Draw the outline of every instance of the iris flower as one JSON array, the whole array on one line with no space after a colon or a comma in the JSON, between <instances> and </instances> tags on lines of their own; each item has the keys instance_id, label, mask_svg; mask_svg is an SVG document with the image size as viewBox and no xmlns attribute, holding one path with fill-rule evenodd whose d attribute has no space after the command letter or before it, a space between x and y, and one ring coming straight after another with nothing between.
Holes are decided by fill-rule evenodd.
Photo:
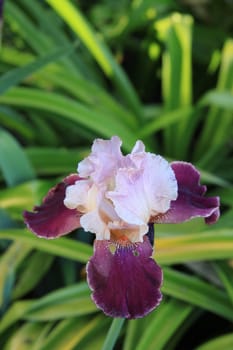
<instances>
[{"instance_id":1,"label":"iris flower","mask_svg":"<svg viewBox=\"0 0 233 350\"><path fill-rule=\"evenodd\" d=\"M48 192L41 205L35 207L33 212L24 212L25 222L30 230L40 237L51 239L64 235L79 227L96 235L94 243L94 253L86 267L88 283L92 292L92 298L96 305L107 315L112 317L133 318L143 317L156 308L162 299L162 295L160 290L163 278L162 271L152 257L153 248L152 243L154 223L180 223L196 217L204 217L207 224L215 223L219 216L219 197L204 197L207 188L199 184L200 174L192 164L184 162L174 162L170 164L162 157L145 151L144 143L137 141L130 154L123 155L121 151L121 141L116 135L109 140L95 139L90 155L78 164L78 173L70 175Z\"/></svg>"}]
</instances>

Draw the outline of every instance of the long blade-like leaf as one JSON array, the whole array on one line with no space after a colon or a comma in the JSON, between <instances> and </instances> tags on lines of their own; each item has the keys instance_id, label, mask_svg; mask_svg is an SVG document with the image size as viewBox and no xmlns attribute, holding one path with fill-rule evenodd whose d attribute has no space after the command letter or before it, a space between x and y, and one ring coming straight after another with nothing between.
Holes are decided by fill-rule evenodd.
<instances>
[{"instance_id":1,"label":"long blade-like leaf","mask_svg":"<svg viewBox=\"0 0 233 350\"><path fill-rule=\"evenodd\" d=\"M31 179L35 178L35 173L21 146L9 133L4 130L0 128L0 169L2 170L5 180L9 186L12 186Z\"/></svg>"},{"instance_id":2,"label":"long blade-like leaf","mask_svg":"<svg viewBox=\"0 0 233 350\"><path fill-rule=\"evenodd\" d=\"M65 56L65 55L69 54L74 50L74 46L69 45L71 46L67 46L51 51L53 52L49 54L39 58L32 62L22 67L16 68L6 73L0 77L0 94L4 93L6 91L13 86L17 85L19 83L27 77L40 69L50 63Z\"/></svg>"}]
</instances>

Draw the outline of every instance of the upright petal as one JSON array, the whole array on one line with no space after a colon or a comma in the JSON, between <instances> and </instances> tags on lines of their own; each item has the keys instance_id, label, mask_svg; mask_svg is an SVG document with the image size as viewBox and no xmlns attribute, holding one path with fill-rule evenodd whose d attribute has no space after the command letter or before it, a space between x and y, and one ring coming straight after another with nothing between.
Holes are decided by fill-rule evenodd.
<instances>
[{"instance_id":1,"label":"upright petal","mask_svg":"<svg viewBox=\"0 0 233 350\"><path fill-rule=\"evenodd\" d=\"M210 224L215 223L218 219L220 213L219 210L219 197L204 197L206 190L206 186L200 185L200 174L197 170L192 164L184 162L172 162L171 165L176 177L178 185L178 198L174 201L171 202L171 206L169 210L164 214L153 217L150 221L160 223L178 223L186 221L196 217L204 217L206 223Z\"/></svg>"},{"instance_id":2,"label":"upright petal","mask_svg":"<svg viewBox=\"0 0 233 350\"><path fill-rule=\"evenodd\" d=\"M117 214L126 222L137 225L147 224L150 218L153 214L164 213L170 208L170 201L177 198L177 183L174 172L167 161L160 156L156 156L150 153L142 152L130 154L128 158L134 166L119 169L116 176L116 185L114 191L109 191L106 196L111 199L115 207ZM148 228L143 232L146 233Z\"/></svg>"},{"instance_id":3,"label":"upright petal","mask_svg":"<svg viewBox=\"0 0 233 350\"><path fill-rule=\"evenodd\" d=\"M68 209L64 204L65 193L67 187L73 184L80 179L78 175L74 174L67 177L60 183L51 189L43 200L42 205L34 207L34 212L25 211L23 215L26 224L30 230L40 237L49 238L55 238L70 232L76 228L80 227L80 213L75 209Z\"/></svg>"},{"instance_id":4,"label":"upright petal","mask_svg":"<svg viewBox=\"0 0 233 350\"><path fill-rule=\"evenodd\" d=\"M134 153L138 153L145 152L145 146L141 140L137 140L134 147L133 148L131 152L132 154Z\"/></svg>"},{"instance_id":5,"label":"upright petal","mask_svg":"<svg viewBox=\"0 0 233 350\"><path fill-rule=\"evenodd\" d=\"M89 177L96 183L100 183L110 178L115 175L115 172L120 163L123 158L120 147L122 143L118 136L114 136L109 140L96 139L93 144L91 153L89 156L79 163L78 168L78 172L81 177Z\"/></svg>"},{"instance_id":6,"label":"upright petal","mask_svg":"<svg viewBox=\"0 0 233 350\"><path fill-rule=\"evenodd\" d=\"M162 272L160 268L151 257L152 253L152 248L147 237L145 235L143 243L135 243L133 244L128 241L117 242L101 240L96 240L94 246L94 255L90 260L87 266L87 274L89 286L92 290L92 297L97 306L104 311L105 314L112 317L131 318L138 318L143 317L153 310L160 302L162 298L160 290L162 279Z\"/></svg>"}]
</instances>

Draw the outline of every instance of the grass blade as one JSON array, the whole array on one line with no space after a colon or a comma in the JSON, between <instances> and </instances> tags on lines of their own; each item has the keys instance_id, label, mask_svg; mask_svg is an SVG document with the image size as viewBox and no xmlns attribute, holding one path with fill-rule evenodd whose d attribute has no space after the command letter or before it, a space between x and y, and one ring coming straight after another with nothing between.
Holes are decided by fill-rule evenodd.
<instances>
[{"instance_id":1,"label":"grass blade","mask_svg":"<svg viewBox=\"0 0 233 350\"><path fill-rule=\"evenodd\" d=\"M189 234L185 235L179 235L172 237L161 237L157 238L156 243L156 251L154 255L156 261L162 264L172 264L185 262L189 261L208 260L217 259L232 258L233 244L233 235L231 229L222 229L209 232L205 232Z\"/></svg>"},{"instance_id":2,"label":"grass blade","mask_svg":"<svg viewBox=\"0 0 233 350\"><path fill-rule=\"evenodd\" d=\"M71 46L67 46L54 50L53 51L53 52L42 57L37 59L31 63L28 64L22 67L16 68L8 72L1 76L0 81L0 94L4 93L6 91L13 86L17 85L19 83L27 77L42 68L48 64L65 56L69 54L74 50L74 46L69 45Z\"/></svg>"},{"instance_id":3,"label":"grass blade","mask_svg":"<svg viewBox=\"0 0 233 350\"><path fill-rule=\"evenodd\" d=\"M233 71L233 39L228 39L223 47L222 56L222 60L218 79L217 90L207 93L200 102L202 104L211 103L211 106L207 115L205 121L195 152L195 159L199 159L200 164L204 167L209 163L215 161L216 153L224 147L226 147L227 140L231 137L232 121L232 113ZM227 110L229 107L230 111Z\"/></svg>"},{"instance_id":4,"label":"grass blade","mask_svg":"<svg viewBox=\"0 0 233 350\"><path fill-rule=\"evenodd\" d=\"M138 345L136 345L135 350L145 350L143 349L152 350L161 350L165 349L166 344L182 324L191 314L193 310L192 306L179 301L175 299L168 300L170 301L165 301L154 314L154 318L153 319L143 333L140 338Z\"/></svg>"},{"instance_id":5,"label":"grass blade","mask_svg":"<svg viewBox=\"0 0 233 350\"><path fill-rule=\"evenodd\" d=\"M212 312L232 322L233 320L233 306L227 297L226 293L210 284L199 279L199 278L182 273L168 268L163 268L164 276L164 284L162 288L163 293L167 295L172 296L178 299Z\"/></svg>"},{"instance_id":6,"label":"grass blade","mask_svg":"<svg viewBox=\"0 0 233 350\"><path fill-rule=\"evenodd\" d=\"M233 273L233 269L228 262L221 261L219 262L212 263L219 277L223 284L224 285L229 297L233 305L233 284L232 279Z\"/></svg>"},{"instance_id":7,"label":"grass blade","mask_svg":"<svg viewBox=\"0 0 233 350\"><path fill-rule=\"evenodd\" d=\"M109 330L103 346L102 349L103 350L111 350L113 349L119 335L125 320L116 318L117 319L113 319L111 326Z\"/></svg>"},{"instance_id":8,"label":"grass blade","mask_svg":"<svg viewBox=\"0 0 233 350\"><path fill-rule=\"evenodd\" d=\"M190 106L192 102L192 78L191 59L192 25L193 20L191 16L183 15L176 13L167 18L163 19L157 23L157 27L166 45L166 50L163 55L162 76L162 88L165 107L168 111ZM190 122L190 118L187 120L181 121L177 125L165 129L165 142L166 152L173 157L182 156L184 158L183 152L188 149L185 147L188 143L186 126Z\"/></svg>"},{"instance_id":9,"label":"grass blade","mask_svg":"<svg viewBox=\"0 0 233 350\"><path fill-rule=\"evenodd\" d=\"M106 113L94 110L85 106L80 103L76 102L69 98L59 94L36 89L24 88L17 88L12 88L12 89L0 97L0 101L1 103L33 108L55 113L49 116L45 113L45 118L59 118L59 116L94 131L94 132L106 137L110 137L113 135L118 135L123 141L124 146L126 150L131 149L134 144L137 137L136 133L129 128L122 121L112 118Z\"/></svg>"},{"instance_id":10,"label":"grass blade","mask_svg":"<svg viewBox=\"0 0 233 350\"><path fill-rule=\"evenodd\" d=\"M205 343L195 349L196 350L217 350L221 349L228 350L232 350L233 348L233 333L229 333L222 336L220 336Z\"/></svg>"},{"instance_id":11,"label":"grass blade","mask_svg":"<svg viewBox=\"0 0 233 350\"><path fill-rule=\"evenodd\" d=\"M59 323L55 328L50 334L47 339L44 343L40 350L48 350L52 349L61 350L86 349L87 344L93 339L95 340L93 349L99 349L95 341L98 336L101 332L105 332L107 324L109 323L109 319L106 318L102 315L100 315L91 320L83 317L81 318L76 318L65 320Z\"/></svg>"},{"instance_id":12,"label":"grass blade","mask_svg":"<svg viewBox=\"0 0 233 350\"><path fill-rule=\"evenodd\" d=\"M7 132L0 128L0 167L3 173L6 183L11 186L30 180L35 178L35 173L25 154L23 150L17 141Z\"/></svg>"},{"instance_id":13,"label":"grass blade","mask_svg":"<svg viewBox=\"0 0 233 350\"><path fill-rule=\"evenodd\" d=\"M87 244L62 237L57 240L52 240L40 239L31 233L26 230L20 229L9 229L5 230L0 230L0 238L15 240L20 242L24 242L29 245L33 248L40 250L44 252L64 257L78 261L86 263L89 259L92 254L92 247Z\"/></svg>"},{"instance_id":14,"label":"grass blade","mask_svg":"<svg viewBox=\"0 0 233 350\"><path fill-rule=\"evenodd\" d=\"M82 15L78 8L73 5L69 0L63 0L62 3L55 0L46 0L49 4L61 16L80 38L95 58L106 75L113 80L118 88L122 98L128 105L132 110L138 118L141 118L141 106L138 97L131 84L127 77L121 68L117 63L110 52L106 45L102 42L99 39L85 19Z\"/></svg>"}]
</instances>

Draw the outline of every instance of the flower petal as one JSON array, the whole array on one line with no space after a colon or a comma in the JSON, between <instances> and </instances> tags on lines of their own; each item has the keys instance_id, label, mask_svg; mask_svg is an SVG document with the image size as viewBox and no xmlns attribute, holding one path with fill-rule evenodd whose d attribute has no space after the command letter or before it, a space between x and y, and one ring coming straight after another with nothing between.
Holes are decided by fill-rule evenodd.
<instances>
[{"instance_id":1,"label":"flower petal","mask_svg":"<svg viewBox=\"0 0 233 350\"><path fill-rule=\"evenodd\" d=\"M92 211L87 213L82 216L80 220L80 223L83 228L86 232L91 232L96 234L96 239L109 239L110 237L110 232L108 226L101 217L98 210L94 210Z\"/></svg>"},{"instance_id":2,"label":"flower petal","mask_svg":"<svg viewBox=\"0 0 233 350\"><path fill-rule=\"evenodd\" d=\"M91 183L90 180L83 179L82 181L76 181L75 184L66 187L65 197L64 200L64 204L67 208L72 209L77 209L83 212L88 205L88 194L91 187Z\"/></svg>"},{"instance_id":3,"label":"flower petal","mask_svg":"<svg viewBox=\"0 0 233 350\"><path fill-rule=\"evenodd\" d=\"M200 174L197 170L192 164L184 162L172 162L171 165L176 177L178 185L178 198L174 201L171 202L171 206L167 213L150 219L151 222L164 223L180 223L191 219L197 217L204 217L206 223L211 224L216 222L220 214L219 209L219 197L204 197L206 190L206 186L200 185Z\"/></svg>"},{"instance_id":4,"label":"flower petal","mask_svg":"<svg viewBox=\"0 0 233 350\"><path fill-rule=\"evenodd\" d=\"M122 142L117 136L114 136L109 140L96 139L93 144L91 153L89 156L79 163L78 168L78 172L81 177L89 177L96 183L100 183L105 181L113 176L117 168L123 159L123 156L120 149Z\"/></svg>"},{"instance_id":5,"label":"flower petal","mask_svg":"<svg viewBox=\"0 0 233 350\"><path fill-rule=\"evenodd\" d=\"M151 257L152 253L152 248L147 237L144 237L144 243L131 243L121 244L117 242L102 240L96 240L94 246L94 255L90 260L87 266L87 274L89 286L92 290L92 297L97 306L104 311L105 314L112 317L133 318L138 318L143 317L153 310L160 302L162 298L160 288L162 281L162 270Z\"/></svg>"},{"instance_id":6,"label":"flower petal","mask_svg":"<svg viewBox=\"0 0 233 350\"><path fill-rule=\"evenodd\" d=\"M119 168L116 177L116 185L114 191L109 191L106 196L111 199L115 207L117 213L125 222L136 225L140 225L147 224L151 216L166 212L170 207L170 201L177 198L177 183L174 172L167 161L160 156L156 156L150 153L142 152L138 153L134 153L128 157L134 166L134 167ZM145 234L149 228L146 228Z\"/></svg>"},{"instance_id":7,"label":"flower petal","mask_svg":"<svg viewBox=\"0 0 233 350\"><path fill-rule=\"evenodd\" d=\"M47 238L55 238L70 232L76 228L80 227L80 213L75 209L68 209L63 203L65 196L66 187L73 184L80 179L78 175L74 174L65 178L62 182L58 184L50 190L44 199L42 205L34 207L34 212L25 211L23 215L26 224L29 229L34 232L37 236Z\"/></svg>"},{"instance_id":8,"label":"flower petal","mask_svg":"<svg viewBox=\"0 0 233 350\"><path fill-rule=\"evenodd\" d=\"M134 147L133 148L131 152L132 154L134 153L138 153L145 152L145 146L141 140L137 140Z\"/></svg>"}]
</instances>

